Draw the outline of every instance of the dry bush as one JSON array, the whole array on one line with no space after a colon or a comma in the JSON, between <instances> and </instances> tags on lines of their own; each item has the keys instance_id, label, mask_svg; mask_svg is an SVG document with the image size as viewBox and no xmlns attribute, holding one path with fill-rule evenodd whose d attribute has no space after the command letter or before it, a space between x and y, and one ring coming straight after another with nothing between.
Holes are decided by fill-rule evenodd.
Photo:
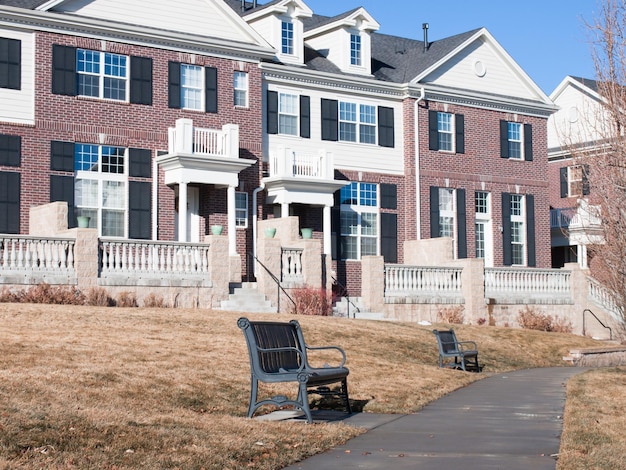
<instances>
[{"instance_id":1,"label":"dry bush","mask_svg":"<svg viewBox=\"0 0 626 470\"><path fill-rule=\"evenodd\" d=\"M19 302L21 297L22 291L14 292L8 287L4 286L0 291L0 303L14 303Z\"/></svg>"},{"instance_id":2,"label":"dry bush","mask_svg":"<svg viewBox=\"0 0 626 470\"><path fill-rule=\"evenodd\" d=\"M144 307L151 308L168 308L168 306L164 300L162 296L153 293L149 293L143 300Z\"/></svg>"},{"instance_id":3,"label":"dry bush","mask_svg":"<svg viewBox=\"0 0 626 470\"><path fill-rule=\"evenodd\" d=\"M525 308L519 312L517 320L519 324L522 328L527 329L550 332L571 333L573 330L572 323L566 320L536 311L533 307L525 306Z\"/></svg>"},{"instance_id":4,"label":"dry bush","mask_svg":"<svg viewBox=\"0 0 626 470\"><path fill-rule=\"evenodd\" d=\"M444 307L440 307L440 308L437 314L437 317L439 321L450 324L463 324L464 320L464 311L465 307L462 305L455 305L457 306Z\"/></svg>"},{"instance_id":5,"label":"dry bush","mask_svg":"<svg viewBox=\"0 0 626 470\"><path fill-rule=\"evenodd\" d=\"M332 314L332 305L331 294L324 289L307 287L304 287L291 290L291 296L294 301L295 305L292 305L292 314L328 316Z\"/></svg>"},{"instance_id":6,"label":"dry bush","mask_svg":"<svg viewBox=\"0 0 626 470\"><path fill-rule=\"evenodd\" d=\"M93 287L88 290L86 298L86 305L92 306L111 307L115 305L114 299L110 297L106 289L99 287Z\"/></svg>"},{"instance_id":7,"label":"dry bush","mask_svg":"<svg viewBox=\"0 0 626 470\"><path fill-rule=\"evenodd\" d=\"M123 291L118 294L116 301L116 305L119 307L138 307L138 304L136 294L128 291Z\"/></svg>"},{"instance_id":8,"label":"dry bush","mask_svg":"<svg viewBox=\"0 0 626 470\"><path fill-rule=\"evenodd\" d=\"M19 302L24 303L52 304L69 305L83 305L85 302L85 297L75 286L52 286L46 283L41 283L30 288L19 295Z\"/></svg>"}]
</instances>

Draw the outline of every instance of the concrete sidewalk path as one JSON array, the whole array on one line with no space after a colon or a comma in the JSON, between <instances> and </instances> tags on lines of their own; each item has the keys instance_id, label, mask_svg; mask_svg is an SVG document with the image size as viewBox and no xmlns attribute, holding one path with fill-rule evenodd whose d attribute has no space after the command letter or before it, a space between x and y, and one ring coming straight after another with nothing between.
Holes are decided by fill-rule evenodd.
<instances>
[{"instance_id":1,"label":"concrete sidewalk path","mask_svg":"<svg viewBox=\"0 0 626 470\"><path fill-rule=\"evenodd\" d=\"M383 415L360 413L347 418L344 422L369 429L367 433L349 441L344 445L290 466L288 470L337 469L416 469L425 470L458 469L471 470L499 469L506 470L555 470L562 429L567 379L585 369L574 367L523 370L491 376L456 391L430 404L417 413L409 415Z\"/></svg>"}]
</instances>

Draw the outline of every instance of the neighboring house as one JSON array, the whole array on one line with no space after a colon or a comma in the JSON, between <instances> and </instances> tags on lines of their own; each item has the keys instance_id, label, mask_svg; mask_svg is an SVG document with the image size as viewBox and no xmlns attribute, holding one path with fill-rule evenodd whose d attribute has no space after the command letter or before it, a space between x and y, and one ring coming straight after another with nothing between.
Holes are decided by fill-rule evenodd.
<instances>
[{"instance_id":1,"label":"neighboring house","mask_svg":"<svg viewBox=\"0 0 626 470\"><path fill-rule=\"evenodd\" d=\"M423 41L376 33L380 24L362 7L331 17L318 16L302 0L274 0L264 4L240 0L129 1L125 0L0 0L0 233L29 233L28 208L54 201L66 201L70 208L69 224L74 227L77 215L88 215L101 237L201 242L213 224L225 225L231 255L240 255L242 278L249 278L244 255L254 250L255 220L296 215L301 228L311 228L321 241L326 266L353 295L360 295L362 257L379 254L388 263L403 263L405 241L451 236L456 258L483 258L487 266L550 267L548 203L547 120L555 108L549 99L484 28L429 42L425 24Z\"/></svg>"},{"instance_id":2,"label":"neighboring house","mask_svg":"<svg viewBox=\"0 0 626 470\"><path fill-rule=\"evenodd\" d=\"M388 263L402 262L404 241L445 236L454 238L455 258L484 257L486 266L550 266L546 126L548 116L555 110L551 102L485 29L478 29L430 43L425 24L424 41L379 34L377 21L362 7L331 17L315 15L302 0L278 0L263 4L227 0L234 10L277 49L277 63L261 63L265 93L264 156L270 168L263 182L267 192L266 203L275 205L275 215L300 215L301 226L312 227L324 243L324 253L333 257L333 268L352 294L358 296L361 276L360 259L367 255L382 255Z\"/></svg>"},{"instance_id":3,"label":"neighboring house","mask_svg":"<svg viewBox=\"0 0 626 470\"><path fill-rule=\"evenodd\" d=\"M589 180L589 164L587 158L583 163L579 157L587 157L602 149L603 130L598 127L603 121L602 96L598 93L597 81L578 77L567 76L551 94L551 98L560 109L550 117L548 124L548 148L550 195L552 267L560 267L569 262L578 262L581 267L588 267L587 245L601 241L601 231L599 222L589 208L589 198L593 196L592 191L593 186Z\"/></svg>"}]
</instances>

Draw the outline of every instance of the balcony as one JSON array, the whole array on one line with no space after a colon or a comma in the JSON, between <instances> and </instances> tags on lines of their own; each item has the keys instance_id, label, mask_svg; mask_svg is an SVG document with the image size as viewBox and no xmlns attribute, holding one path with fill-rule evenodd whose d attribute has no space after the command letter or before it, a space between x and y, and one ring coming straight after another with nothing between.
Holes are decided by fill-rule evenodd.
<instances>
[{"instance_id":1,"label":"balcony","mask_svg":"<svg viewBox=\"0 0 626 470\"><path fill-rule=\"evenodd\" d=\"M168 134L168 153L157 157L156 161L165 171L165 185L178 184L182 182L190 183L211 184L222 186L237 186L239 172L252 165L257 161L239 158L239 127L235 124L224 125L221 130L194 127L191 119L177 119L175 128L170 128Z\"/></svg>"},{"instance_id":2,"label":"balcony","mask_svg":"<svg viewBox=\"0 0 626 470\"><path fill-rule=\"evenodd\" d=\"M291 149L279 145L269 157L269 176L263 179L268 195L267 203L286 204L296 203L333 206L333 193L338 189L346 184L346 182L334 180L334 163L333 154L322 149L315 152Z\"/></svg>"},{"instance_id":3,"label":"balcony","mask_svg":"<svg viewBox=\"0 0 626 470\"><path fill-rule=\"evenodd\" d=\"M576 207L568 208L550 209L550 225L551 229L566 229L569 227L570 223L576 212Z\"/></svg>"}]
</instances>

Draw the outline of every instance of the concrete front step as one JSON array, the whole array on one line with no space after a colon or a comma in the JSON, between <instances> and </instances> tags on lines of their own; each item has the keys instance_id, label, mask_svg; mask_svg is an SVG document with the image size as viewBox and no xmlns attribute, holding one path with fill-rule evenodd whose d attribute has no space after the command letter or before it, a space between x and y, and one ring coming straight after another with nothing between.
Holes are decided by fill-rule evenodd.
<instances>
[{"instance_id":1,"label":"concrete front step","mask_svg":"<svg viewBox=\"0 0 626 470\"><path fill-rule=\"evenodd\" d=\"M263 294L258 291L255 283L245 283L240 286L234 286L228 300L221 301L220 308L222 310L247 312L252 313L277 313L277 308L272 306L271 302L267 300Z\"/></svg>"}]
</instances>

